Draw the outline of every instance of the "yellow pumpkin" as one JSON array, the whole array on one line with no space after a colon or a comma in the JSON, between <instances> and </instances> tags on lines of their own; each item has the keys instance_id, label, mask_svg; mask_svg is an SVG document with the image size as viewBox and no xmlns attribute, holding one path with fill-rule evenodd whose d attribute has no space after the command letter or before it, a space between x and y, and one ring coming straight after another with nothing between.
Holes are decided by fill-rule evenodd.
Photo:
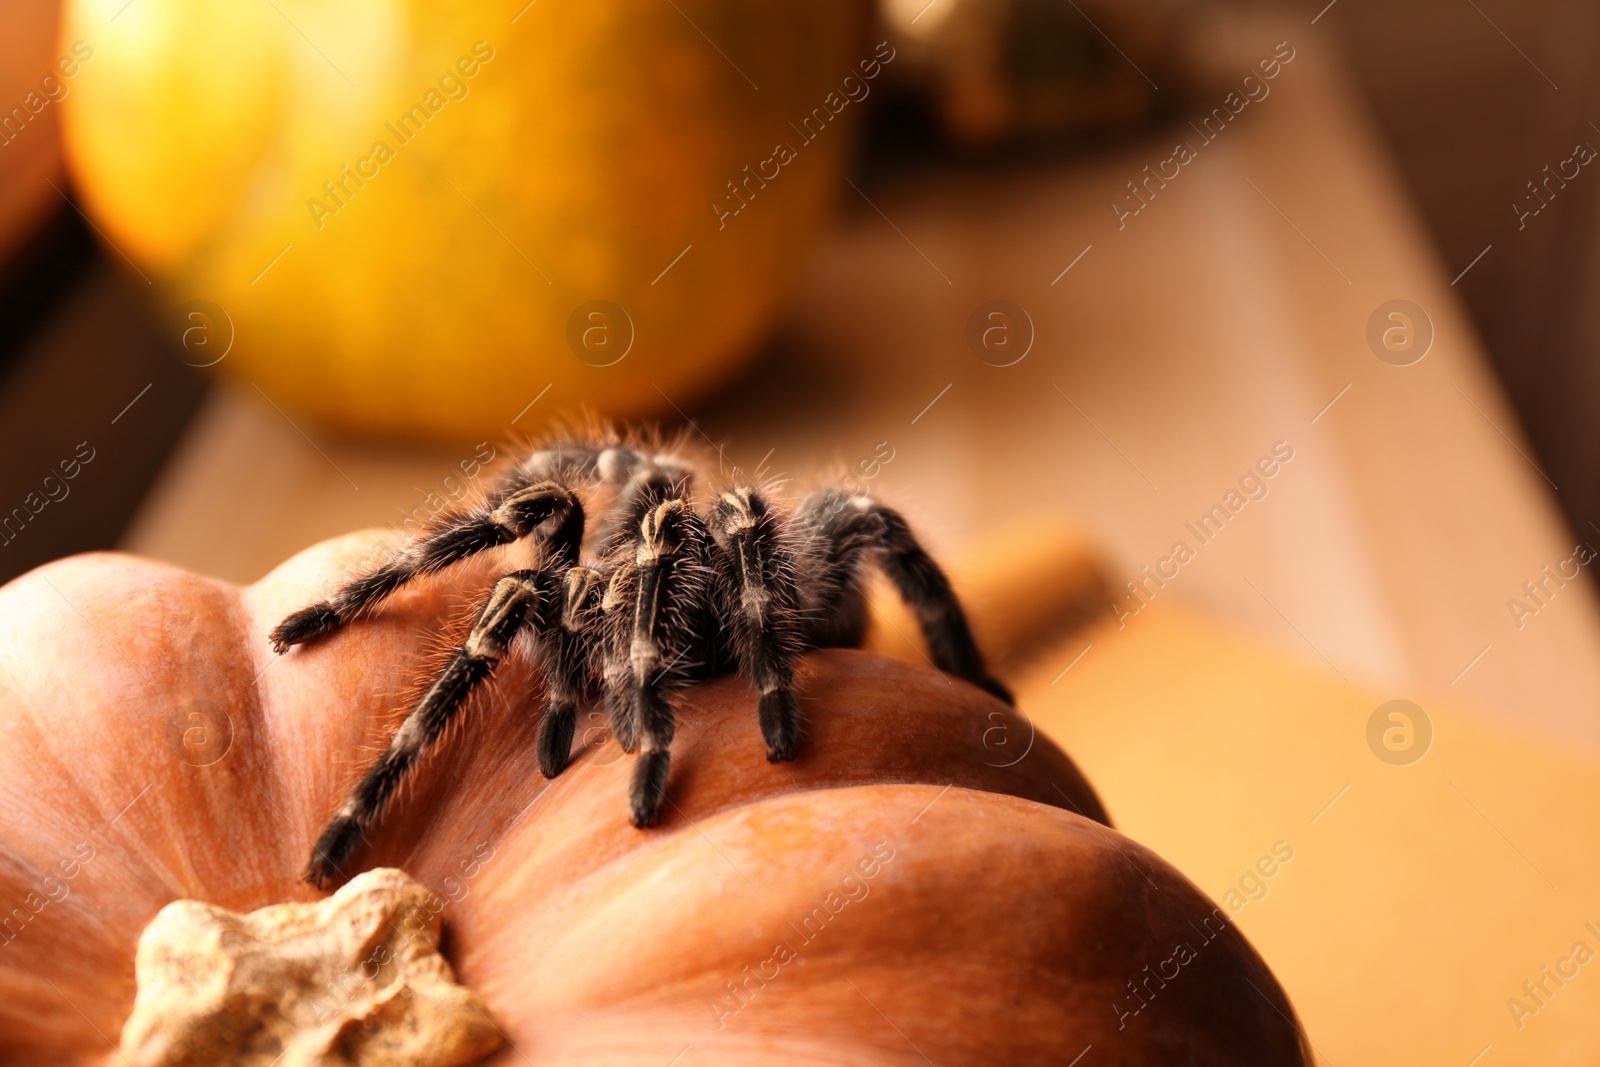
<instances>
[{"instance_id":1,"label":"yellow pumpkin","mask_svg":"<svg viewBox=\"0 0 1600 1067\"><path fill-rule=\"evenodd\" d=\"M461 981L477 993L509 1042L494 1064L760 1064L1121 1065L1310 1063L1285 996L1238 930L1171 865L1108 827L1096 796L1068 758L1041 736L1018 753L1026 722L986 693L916 663L835 649L806 656L798 685L809 733L795 763L766 762L751 690L730 676L681 692L670 809L657 830L635 830L621 802L630 768L596 713L562 776L545 782L532 753L541 695L527 668L508 660L463 730L439 747L357 862L401 867L440 894L445 952ZM102 553L49 564L0 590L0 906L0 1063L105 1064L134 1000L134 947L142 929L171 900L190 897L238 910L316 895L299 877L312 837L387 728L448 620L485 592L505 564L505 550L487 551L440 580L414 584L361 624L281 659L267 645L269 627L369 558L381 542L369 533L316 546L245 589L130 557Z\"/></svg>"},{"instance_id":2,"label":"yellow pumpkin","mask_svg":"<svg viewBox=\"0 0 1600 1067\"><path fill-rule=\"evenodd\" d=\"M500 431L550 386L544 409L578 403L615 416L671 410L718 381L750 353L777 314L802 245L841 188L854 120L892 48L876 48L862 33L859 0L689 0L643 5L612 0L513 0L499 4L406 0L191 5L171 0L68 0L63 36L93 48L64 105L68 157L89 211L114 246L159 282L191 357L253 383L278 405L354 431L469 440Z\"/></svg>"}]
</instances>

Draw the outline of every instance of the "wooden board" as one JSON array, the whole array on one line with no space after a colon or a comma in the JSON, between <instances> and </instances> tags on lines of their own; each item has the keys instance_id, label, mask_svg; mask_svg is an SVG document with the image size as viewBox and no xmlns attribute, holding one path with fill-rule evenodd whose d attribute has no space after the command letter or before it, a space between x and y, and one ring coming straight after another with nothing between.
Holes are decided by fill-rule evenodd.
<instances>
[{"instance_id":1,"label":"wooden board","mask_svg":"<svg viewBox=\"0 0 1600 1067\"><path fill-rule=\"evenodd\" d=\"M1452 705L1447 691L1412 691L1411 735L1393 738L1381 760L1369 743L1369 722L1387 694L1343 683L1325 669L1297 663L1171 602L1152 605L1138 628L1089 630L1062 647L1061 656L1094 647L1062 678L1051 664L1016 676L1019 698L1040 732L1060 743L1087 772L1119 829L1174 863L1210 895L1267 960L1287 992L1323 1065L1586 1067L1600 1060L1600 983L1585 978L1600 941L1600 855L1573 844L1590 839L1591 814L1600 800L1600 759L1582 748L1556 746ZM1158 1025L1164 1006L1159 993L1129 1026Z\"/></svg>"}]
</instances>

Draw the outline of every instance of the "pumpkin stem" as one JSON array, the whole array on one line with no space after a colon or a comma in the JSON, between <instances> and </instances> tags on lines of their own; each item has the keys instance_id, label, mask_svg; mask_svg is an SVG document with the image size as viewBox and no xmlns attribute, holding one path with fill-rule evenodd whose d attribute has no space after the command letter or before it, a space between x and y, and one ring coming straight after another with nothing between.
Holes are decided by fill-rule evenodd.
<instances>
[{"instance_id":1,"label":"pumpkin stem","mask_svg":"<svg viewBox=\"0 0 1600 1067\"><path fill-rule=\"evenodd\" d=\"M193 1064L232 1064L241 1067L323 1067L423 1065L427 1067L466 1067L501 1046L503 1038L476 995L458 983L437 948L440 924L436 895L397 869L381 868L360 874L331 898L311 903L284 903L240 915L196 900L179 900L164 907L142 934L136 954L137 997L121 1036L120 1055L134 1067L186 1067Z\"/></svg>"}]
</instances>

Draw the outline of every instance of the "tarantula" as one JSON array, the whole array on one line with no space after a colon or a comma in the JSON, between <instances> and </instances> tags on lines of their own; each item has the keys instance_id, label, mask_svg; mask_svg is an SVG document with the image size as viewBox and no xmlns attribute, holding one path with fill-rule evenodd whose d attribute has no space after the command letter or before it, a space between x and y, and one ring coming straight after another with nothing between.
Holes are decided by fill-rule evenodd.
<instances>
[{"instance_id":1,"label":"tarantula","mask_svg":"<svg viewBox=\"0 0 1600 1067\"><path fill-rule=\"evenodd\" d=\"M392 556L339 587L331 598L289 614L269 635L277 653L327 634L371 612L399 587L486 549L528 539L533 565L499 577L462 642L317 839L305 878L322 889L335 880L396 788L508 653L529 656L542 673L548 693L535 744L543 775L556 777L568 763L579 707L599 699L622 750L637 754L630 786L631 821L641 829L656 824L665 795L675 720L668 694L679 686L737 669L758 693L758 719L770 762L794 758L802 726L792 687L798 654L810 648L859 646L867 611L859 579L872 556L916 614L934 664L1011 704L1010 692L990 676L945 574L920 546L901 515L868 497L828 489L810 495L791 511L777 504L772 490L734 479L696 505L691 467L679 454L640 439L557 439L506 471L479 505L444 516ZM586 515L599 515L598 529L586 531Z\"/></svg>"}]
</instances>

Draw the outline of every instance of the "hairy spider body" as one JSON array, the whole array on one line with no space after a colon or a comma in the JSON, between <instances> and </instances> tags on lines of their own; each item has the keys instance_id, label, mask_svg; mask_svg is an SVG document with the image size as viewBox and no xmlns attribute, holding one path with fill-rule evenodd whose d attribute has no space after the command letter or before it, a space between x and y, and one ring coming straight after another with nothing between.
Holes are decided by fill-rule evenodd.
<instances>
[{"instance_id":1,"label":"hairy spider body","mask_svg":"<svg viewBox=\"0 0 1600 1067\"><path fill-rule=\"evenodd\" d=\"M770 761L787 761L797 755L802 723L793 690L796 659L808 648L859 646L868 616L860 578L874 559L917 616L934 664L1011 704L1009 691L989 676L949 582L898 513L869 498L823 489L790 510L777 503L771 490L735 480L697 505L690 466L674 452L615 437L553 442L507 472L480 505L443 518L396 553L342 585L328 600L291 613L271 633L279 654L361 618L401 586L492 547L528 541L534 565L502 575L483 602L470 629L316 842L306 878L321 888L335 880L397 788L501 661L512 653L530 656L546 682L545 711L535 739L539 766L546 778L560 774L570 759L577 712L587 703L601 701L620 747L635 755L629 798L634 825L655 825L666 797L675 720L670 693L686 684L736 669L758 693L757 717ZM598 528L585 531L588 515L599 515Z\"/></svg>"}]
</instances>

